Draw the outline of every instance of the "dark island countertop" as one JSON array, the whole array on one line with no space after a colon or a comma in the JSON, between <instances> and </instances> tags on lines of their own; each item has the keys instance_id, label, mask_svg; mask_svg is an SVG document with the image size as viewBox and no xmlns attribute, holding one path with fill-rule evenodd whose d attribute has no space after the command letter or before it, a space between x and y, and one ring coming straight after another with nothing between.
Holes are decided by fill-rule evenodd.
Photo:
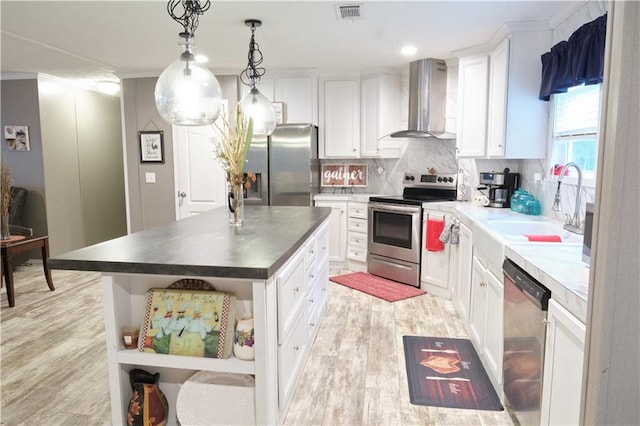
<instances>
[{"instance_id":1,"label":"dark island countertop","mask_svg":"<svg viewBox=\"0 0 640 426\"><path fill-rule=\"evenodd\" d=\"M168 224L76 250L48 259L47 263L51 269L77 270L122 273L222 277L249 279L268 279L293 255L330 214L330 208L308 207L271 207L245 206L244 224L239 227L230 226L226 207L219 208Z\"/></svg>"}]
</instances>

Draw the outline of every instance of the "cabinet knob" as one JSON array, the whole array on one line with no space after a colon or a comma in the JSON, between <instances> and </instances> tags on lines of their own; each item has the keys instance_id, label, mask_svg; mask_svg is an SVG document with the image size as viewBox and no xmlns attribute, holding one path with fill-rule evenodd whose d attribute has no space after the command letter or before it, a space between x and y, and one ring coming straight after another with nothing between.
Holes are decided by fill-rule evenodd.
<instances>
[{"instance_id":1,"label":"cabinet knob","mask_svg":"<svg viewBox=\"0 0 640 426\"><path fill-rule=\"evenodd\" d=\"M295 287L294 290L295 292L299 292L299 287Z\"/></svg>"},{"instance_id":2,"label":"cabinet knob","mask_svg":"<svg viewBox=\"0 0 640 426\"><path fill-rule=\"evenodd\" d=\"M355 153L357 151L356 148L354 148L351 150Z\"/></svg>"},{"instance_id":3,"label":"cabinet knob","mask_svg":"<svg viewBox=\"0 0 640 426\"><path fill-rule=\"evenodd\" d=\"M310 325L311 327L315 327L315 323L311 322L313 323L310 323Z\"/></svg>"},{"instance_id":4,"label":"cabinet knob","mask_svg":"<svg viewBox=\"0 0 640 426\"><path fill-rule=\"evenodd\" d=\"M301 348L297 345L295 347L294 345L294 350L297 351Z\"/></svg>"}]
</instances>

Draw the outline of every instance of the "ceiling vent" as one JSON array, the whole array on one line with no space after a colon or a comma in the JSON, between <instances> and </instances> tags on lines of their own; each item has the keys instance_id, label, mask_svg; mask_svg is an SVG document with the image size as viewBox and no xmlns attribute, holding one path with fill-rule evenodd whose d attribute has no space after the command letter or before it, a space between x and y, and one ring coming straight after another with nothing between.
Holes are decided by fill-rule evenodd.
<instances>
[{"instance_id":1,"label":"ceiling vent","mask_svg":"<svg viewBox=\"0 0 640 426\"><path fill-rule=\"evenodd\" d=\"M362 10L360 4L350 4L346 5L336 5L336 12L338 20L352 20L350 21L362 19Z\"/></svg>"}]
</instances>

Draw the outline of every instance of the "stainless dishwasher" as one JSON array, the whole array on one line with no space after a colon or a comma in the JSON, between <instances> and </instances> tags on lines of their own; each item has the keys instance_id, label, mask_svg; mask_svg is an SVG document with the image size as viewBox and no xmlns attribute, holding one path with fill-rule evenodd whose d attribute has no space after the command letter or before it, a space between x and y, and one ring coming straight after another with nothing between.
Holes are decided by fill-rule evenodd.
<instances>
[{"instance_id":1,"label":"stainless dishwasher","mask_svg":"<svg viewBox=\"0 0 640 426\"><path fill-rule=\"evenodd\" d=\"M548 301L552 293L508 258L503 262L504 284L504 331L503 382L506 407L510 414L522 425L540 425L540 414L545 344Z\"/></svg>"}]
</instances>

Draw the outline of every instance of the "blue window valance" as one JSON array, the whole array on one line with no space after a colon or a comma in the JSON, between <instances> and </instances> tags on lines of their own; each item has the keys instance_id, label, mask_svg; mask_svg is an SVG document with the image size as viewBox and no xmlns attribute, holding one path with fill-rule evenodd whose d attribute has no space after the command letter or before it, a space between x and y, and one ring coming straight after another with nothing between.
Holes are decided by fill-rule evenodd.
<instances>
[{"instance_id":1,"label":"blue window valance","mask_svg":"<svg viewBox=\"0 0 640 426\"><path fill-rule=\"evenodd\" d=\"M568 88L583 84L587 85L601 83L603 78L605 42L607 14L604 15L591 22L584 24L573 33L567 41L563 41L552 47L550 51L545 53L541 56L542 66L542 78L539 99L546 101L550 100L550 95L566 92Z\"/></svg>"}]
</instances>

